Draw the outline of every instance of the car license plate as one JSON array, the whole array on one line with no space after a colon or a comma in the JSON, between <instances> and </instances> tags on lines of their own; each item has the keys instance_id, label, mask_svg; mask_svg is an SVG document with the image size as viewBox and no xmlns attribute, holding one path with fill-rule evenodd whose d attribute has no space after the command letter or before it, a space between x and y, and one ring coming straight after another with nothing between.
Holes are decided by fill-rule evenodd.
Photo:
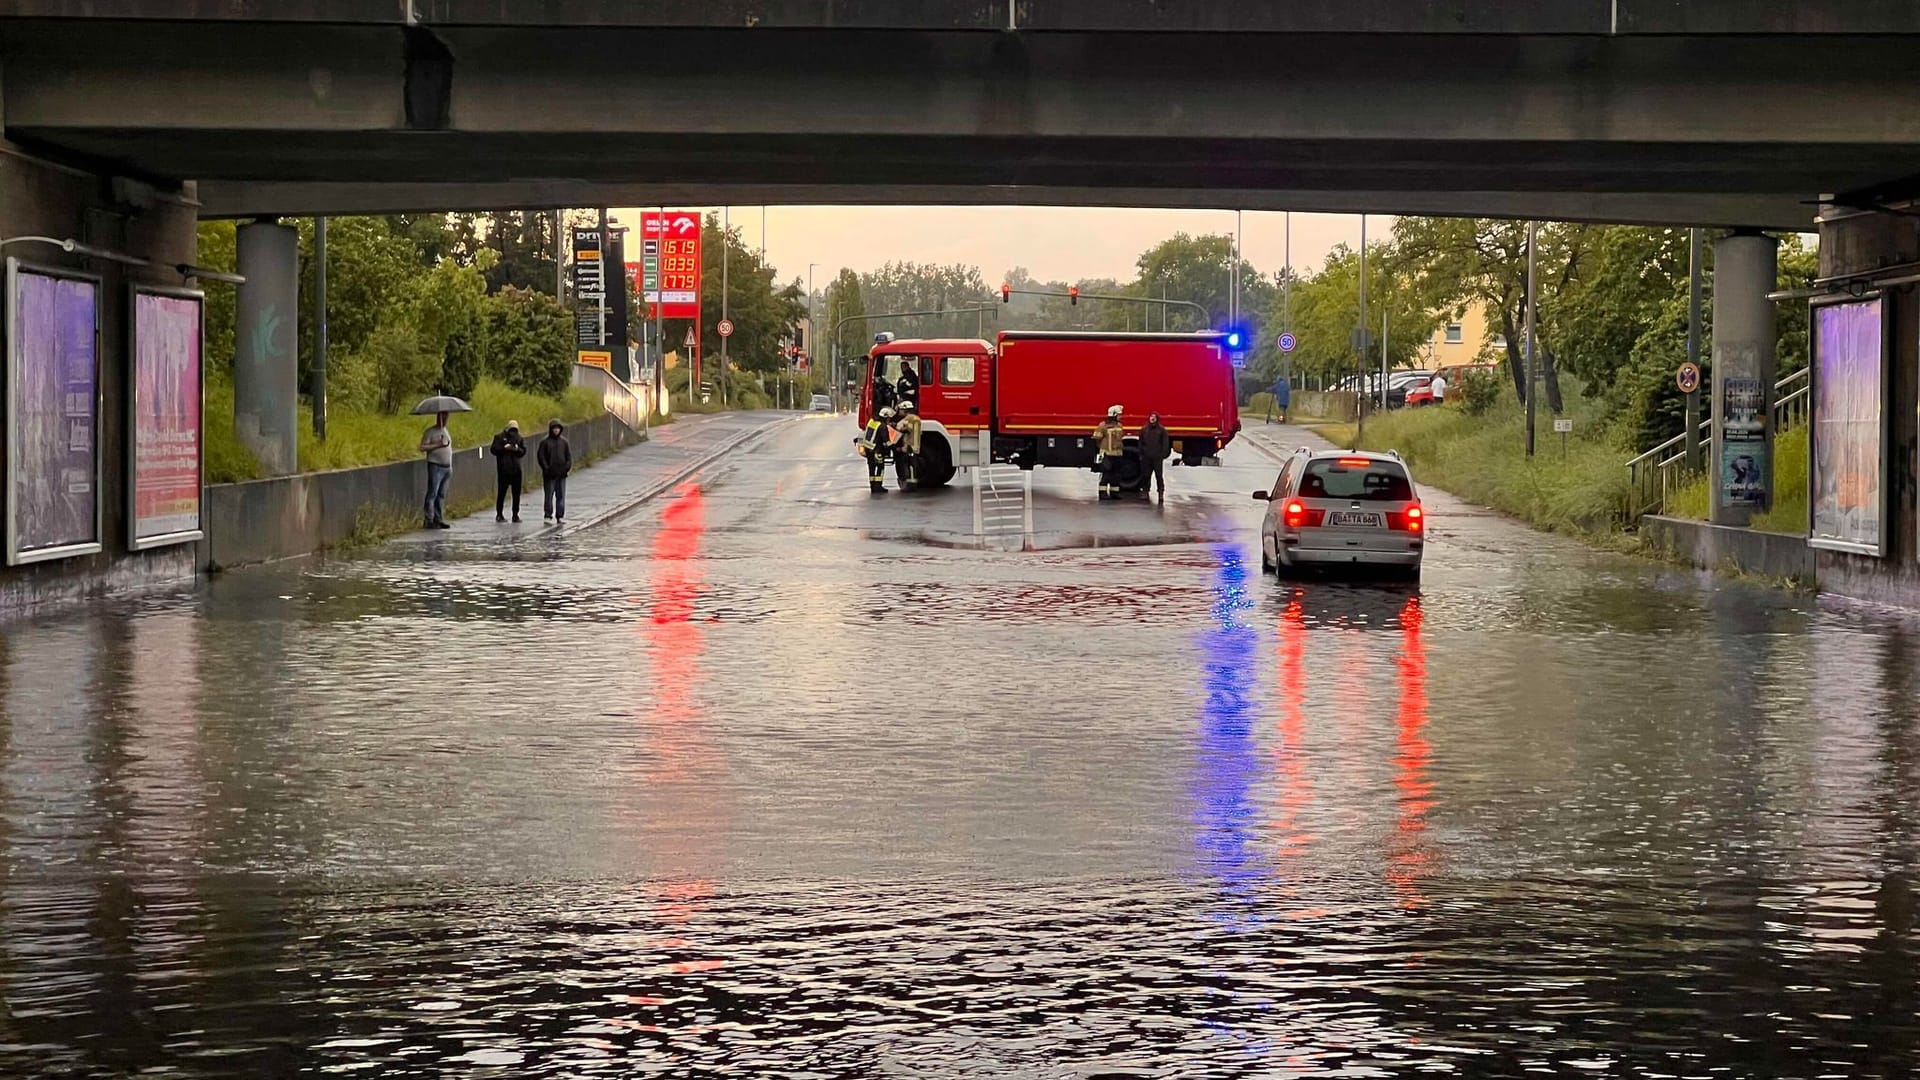
<instances>
[{"instance_id":1,"label":"car license plate","mask_svg":"<svg viewBox=\"0 0 1920 1080\"><path fill-rule=\"evenodd\" d=\"M1382 521L1378 514L1366 512L1342 511L1334 511L1329 514L1329 522L1331 526L1346 527L1379 527Z\"/></svg>"}]
</instances>

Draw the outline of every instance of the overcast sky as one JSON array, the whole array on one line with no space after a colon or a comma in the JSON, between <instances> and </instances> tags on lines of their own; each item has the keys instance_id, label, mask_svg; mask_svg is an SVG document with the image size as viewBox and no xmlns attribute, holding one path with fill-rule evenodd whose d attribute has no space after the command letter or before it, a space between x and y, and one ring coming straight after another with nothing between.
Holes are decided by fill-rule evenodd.
<instances>
[{"instance_id":1,"label":"overcast sky","mask_svg":"<svg viewBox=\"0 0 1920 1080\"><path fill-rule=\"evenodd\" d=\"M1025 266L1037 280L1073 281L1085 278L1132 279L1140 252L1177 232L1231 234L1235 225L1233 212L1061 207L806 207L767 208L765 247L782 280L806 277L809 262L816 264L815 285L820 288L843 267L869 272L890 261L978 265L990 286L1010 267ZM1291 253L1296 269L1313 270L1335 243L1357 244L1360 218L1346 215L1293 214ZM1250 211L1244 215L1244 250L1248 261L1270 274L1286 265L1286 214ZM761 207L732 207L731 219L749 246L761 246ZM1392 218L1369 217L1369 241L1384 239ZM621 210L614 215L629 226L638 224L638 210Z\"/></svg>"}]
</instances>

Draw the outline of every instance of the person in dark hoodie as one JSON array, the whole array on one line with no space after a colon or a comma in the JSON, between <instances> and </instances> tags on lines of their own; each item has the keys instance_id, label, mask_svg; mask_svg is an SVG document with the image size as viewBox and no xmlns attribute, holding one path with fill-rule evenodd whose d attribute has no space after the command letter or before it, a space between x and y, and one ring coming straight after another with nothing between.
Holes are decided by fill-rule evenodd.
<instances>
[{"instance_id":1,"label":"person in dark hoodie","mask_svg":"<svg viewBox=\"0 0 1920 1080\"><path fill-rule=\"evenodd\" d=\"M510 490L512 496L512 520L516 523L520 522L520 505L523 488L522 460L527 452L517 420L511 420L503 431L497 434L492 441L489 452L496 462L496 521L505 522L505 501Z\"/></svg>"},{"instance_id":2,"label":"person in dark hoodie","mask_svg":"<svg viewBox=\"0 0 1920 1080\"><path fill-rule=\"evenodd\" d=\"M564 436L564 424L556 417L549 424L547 437L540 442L536 456L542 475L545 517L549 520L564 521L566 481L572 466L571 448Z\"/></svg>"},{"instance_id":3,"label":"person in dark hoodie","mask_svg":"<svg viewBox=\"0 0 1920 1080\"><path fill-rule=\"evenodd\" d=\"M1147 426L1140 433L1137 444L1145 474L1142 483L1142 491L1146 490L1150 484L1155 489L1160 501L1164 503L1165 465L1172 452L1171 433L1162 425L1159 413L1155 412L1150 414Z\"/></svg>"}]
</instances>

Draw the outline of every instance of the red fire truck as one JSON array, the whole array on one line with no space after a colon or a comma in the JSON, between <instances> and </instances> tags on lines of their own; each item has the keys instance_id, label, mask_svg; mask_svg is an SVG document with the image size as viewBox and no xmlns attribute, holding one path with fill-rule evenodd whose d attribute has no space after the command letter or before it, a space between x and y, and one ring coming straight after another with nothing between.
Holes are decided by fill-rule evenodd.
<instances>
[{"instance_id":1,"label":"red fire truck","mask_svg":"<svg viewBox=\"0 0 1920 1080\"><path fill-rule=\"evenodd\" d=\"M958 468L980 464L983 439L992 461L1021 465L1090 468L1096 459L1092 432L1114 404L1123 406L1129 454L1118 475L1123 489L1138 490L1143 477L1134 444L1150 413L1158 411L1184 464L1216 463L1218 453L1240 430L1234 368L1225 333L1111 333L1007 331L995 343L974 339L907 340L881 334L869 354L868 372L860 393L859 420L863 428L874 408L876 377L888 387L896 385L905 366L912 365L920 385L916 406L923 422L921 485L940 486L951 480Z\"/></svg>"}]
</instances>

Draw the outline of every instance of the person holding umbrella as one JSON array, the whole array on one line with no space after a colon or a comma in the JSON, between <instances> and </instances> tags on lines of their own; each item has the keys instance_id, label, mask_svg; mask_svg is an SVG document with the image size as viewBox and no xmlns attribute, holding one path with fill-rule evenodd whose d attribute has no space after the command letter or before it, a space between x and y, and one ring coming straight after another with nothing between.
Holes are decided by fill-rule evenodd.
<instances>
[{"instance_id":1,"label":"person holding umbrella","mask_svg":"<svg viewBox=\"0 0 1920 1080\"><path fill-rule=\"evenodd\" d=\"M450 481L453 462L452 440L448 427L449 413L471 411L471 407L460 398L448 396L435 396L423 400L412 411L414 415L436 415L435 423L423 433L418 449L427 457L427 488L423 507L426 529L451 529L444 519L446 491Z\"/></svg>"}]
</instances>

